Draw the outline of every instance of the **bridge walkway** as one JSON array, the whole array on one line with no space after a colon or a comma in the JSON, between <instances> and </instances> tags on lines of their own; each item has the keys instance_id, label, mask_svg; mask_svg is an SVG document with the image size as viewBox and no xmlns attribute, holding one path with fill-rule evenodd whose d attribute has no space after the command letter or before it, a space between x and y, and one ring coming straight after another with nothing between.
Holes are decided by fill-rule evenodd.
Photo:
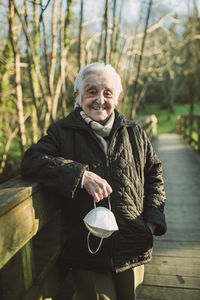
<instances>
[{"instance_id":1,"label":"bridge walkway","mask_svg":"<svg viewBox=\"0 0 200 300\"><path fill-rule=\"evenodd\" d=\"M181 136L174 134L164 134L155 138L153 145L155 150L163 164L164 178L167 197L166 210L166 216L168 227L168 231L164 236L155 238L153 257L152 261L145 266L145 274L144 283L138 299L146 299L150 300L154 299L165 300L179 299L184 300L200 300L200 155L195 152L192 148L188 146Z\"/></svg>"}]
</instances>

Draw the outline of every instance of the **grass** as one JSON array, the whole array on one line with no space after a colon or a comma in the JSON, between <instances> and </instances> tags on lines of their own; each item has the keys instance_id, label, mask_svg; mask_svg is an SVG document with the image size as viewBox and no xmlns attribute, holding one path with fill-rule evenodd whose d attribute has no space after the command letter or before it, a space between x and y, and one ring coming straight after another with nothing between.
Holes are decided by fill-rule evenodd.
<instances>
[{"instance_id":1,"label":"grass","mask_svg":"<svg viewBox=\"0 0 200 300\"><path fill-rule=\"evenodd\" d=\"M158 121L157 126L158 124L157 130L158 134L166 133L175 132L176 127L176 123L177 117L181 114L188 114L189 112L189 104L174 104L174 112L169 115L167 110L165 109L161 109L160 105L158 104L150 104L152 105L147 105L145 110L140 109L135 118L138 119L136 118L146 115L150 115L152 114L156 115ZM196 115L200 115L200 104L199 104L195 106L194 114Z\"/></svg>"}]
</instances>

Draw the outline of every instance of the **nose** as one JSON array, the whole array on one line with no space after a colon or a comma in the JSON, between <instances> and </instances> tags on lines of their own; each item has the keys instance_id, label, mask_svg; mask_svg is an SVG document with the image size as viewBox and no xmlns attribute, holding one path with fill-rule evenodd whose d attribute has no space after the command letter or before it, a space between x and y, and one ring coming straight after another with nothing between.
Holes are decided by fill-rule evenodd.
<instances>
[{"instance_id":1,"label":"nose","mask_svg":"<svg viewBox=\"0 0 200 300\"><path fill-rule=\"evenodd\" d=\"M104 97L102 93L99 93L97 98L96 103L98 103L100 105L104 104L105 100L104 101Z\"/></svg>"}]
</instances>

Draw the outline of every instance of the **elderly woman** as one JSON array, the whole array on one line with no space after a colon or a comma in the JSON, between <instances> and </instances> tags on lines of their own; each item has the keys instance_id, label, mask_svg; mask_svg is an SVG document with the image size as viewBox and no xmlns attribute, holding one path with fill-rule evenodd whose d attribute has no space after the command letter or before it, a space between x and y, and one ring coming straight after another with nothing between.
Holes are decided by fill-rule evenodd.
<instances>
[{"instance_id":1,"label":"elderly woman","mask_svg":"<svg viewBox=\"0 0 200 300\"><path fill-rule=\"evenodd\" d=\"M71 269L72 276L76 293L80 300L106 299L114 300L127 299L135 299L135 288L138 282L142 281L144 264L150 261L152 255L153 235L163 235L166 231L166 225L163 211L165 200L161 163L154 152L145 132L133 121L129 121L115 108L122 88L120 78L112 66L99 63L93 63L83 68L77 76L74 87L75 109L66 117L52 124L49 128L46 135L40 139L38 143L30 147L25 154L22 162L21 171L23 176L37 180L44 187L61 199L63 226L64 230L67 234L62 256L64 266ZM90 235L90 248L87 241L88 231L82 219L93 207L93 201L99 206L108 207L109 201L119 229L109 237L104 239L99 250L95 251L99 244L99 238Z\"/></svg>"}]
</instances>

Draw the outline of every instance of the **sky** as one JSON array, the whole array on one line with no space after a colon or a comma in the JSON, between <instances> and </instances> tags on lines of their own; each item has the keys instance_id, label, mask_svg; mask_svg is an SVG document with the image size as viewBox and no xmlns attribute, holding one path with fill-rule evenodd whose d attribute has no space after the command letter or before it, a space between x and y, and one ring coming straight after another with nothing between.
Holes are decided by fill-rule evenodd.
<instances>
[{"instance_id":1,"label":"sky","mask_svg":"<svg viewBox=\"0 0 200 300\"><path fill-rule=\"evenodd\" d=\"M153 5L150 23L156 23L164 14L163 12L167 13L171 11L173 15L176 14L184 21L184 16L188 16L188 9L190 12L193 8L193 4L194 0L153 0ZM147 11L149 0L123 0L123 9L122 14L124 22L129 25L133 27L137 24L140 13L141 7L143 7L143 21L145 18ZM84 22L98 17L102 17L105 5L105 0L84 0ZM77 16L79 15L80 7L80 0L76 0L76 4L73 9ZM94 32L98 27L101 22L97 21L92 28ZM119 14L119 11L121 0L118 0L118 10L117 14ZM198 3L199 9L200 12L200 1L196 0L196 3Z\"/></svg>"},{"instance_id":2,"label":"sky","mask_svg":"<svg viewBox=\"0 0 200 300\"><path fill-rule=\"evenodd\" d=\"M188 10L189 9L187 8L192 9L193 5L193 0L153 0L153 5L154 9L161 9L163 8L171 10L179 15L183 14L187 14ZM123 14L128 20L130 20L137 19L139 14L141 4L146 6L146 8L149 1L147 0L123 0L124 5ZM101 15L101 11L102 12L105 5L105 0L85 0L84 3L84 16L85 20L93 19L95 15L96 16ZM77 4L78 9L79 7L79 1L77 0L76 2ZM116 1L119 3L122 1ZM198 0L197 3L199 2Z\"/></svg>"},{"instance_id":3,"label":"sky","mask_svg":"<svg viewBox=\"0 0 200 300\"><path fill-rule=\"evenodd\" d=\"M153 7L151 15L150 23L156 23L164 14L172 10L173 14L177 13L183 23L184 19L184 15L187 16L188 14L188 10L192 11L194 0L153 0ZM140 14L141 6L143 7L143 24L144 22L147 11L149 0L123 0L123 12L122 10L123 21L126 25L129 24L130 28L134 28L137 23ZM84 22L88 21L95 18L102 17L104 9L105 4L105 0L84 0ZM4 40L7 35L7 30L5 30L5 24L7 21L7 14L8 0L0 0L0 37ZM100 31L101 22L100 20L87 27L92 32ZM75 0L75 5L73 6L73 10L77 18L77 23L80 9L80 0ZM51 7L49 6L45 13L45 17L49 26L51 22ZM118 5L118 9L117 13L119 16L119 12L121 0L117 0ZM196 0L198 7L200 13L200 1ZM21 0L16 0L18 5L24 2ZM43 0L43 6L49 1L47 0ZM51 0L50 4L54 1ZM30 2L33 0L27 0ZM110 0L110 3L114 2Z\"/></svg>"}]
</instances>

